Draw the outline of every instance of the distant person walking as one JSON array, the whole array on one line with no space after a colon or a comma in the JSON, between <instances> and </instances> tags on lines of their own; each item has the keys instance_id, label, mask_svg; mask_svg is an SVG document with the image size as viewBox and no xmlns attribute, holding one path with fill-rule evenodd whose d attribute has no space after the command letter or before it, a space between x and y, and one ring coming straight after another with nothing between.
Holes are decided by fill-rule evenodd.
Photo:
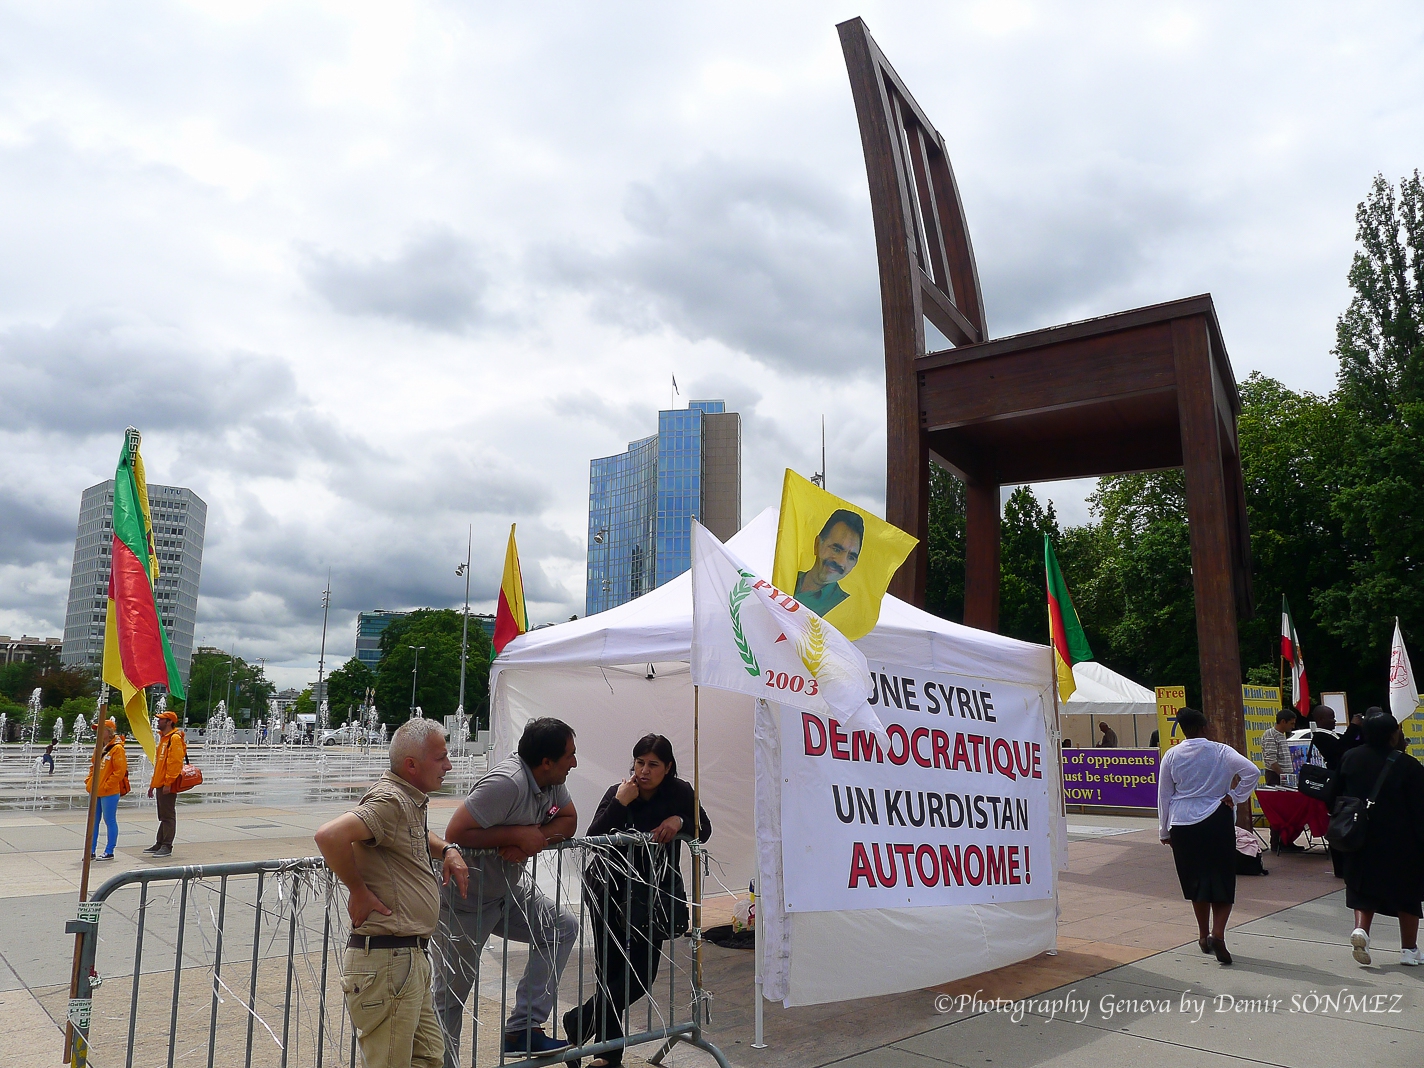
<instances>
[{"instance_id":1,"label":"distant person walking","mask_svg":"<svg viewBox=\"0 0 1424 1068\"><path fill-rule=\"evenodd\" d=\"M160 736L156 749L154 771L148 791L149 798L157 797L158 831L155 843L143 851L157 857L170 857L176 832L176 794L173 789L180 777L187 759L185 735L177 727L177 713L165 709L157 718Z\"/></svg>"},{"instance_id":2,"label":"distant person walking","mask_svg":"<svg viewBox=\"0 0 1424 1068\"><path fill-rule=\"evenodd\" d=\"M55 768L55 763L53 755L54 750L57 744L55 741L51 741L47 746L42 759L48 766L48 774L53 776Z\"/></svg>"},{"instance_id":3,"label":"distant person walking","mask_svg":"<svg viewBox=\"0 0 1424 1068\"><path fill-rule=\"evenodd\" d=\"M118 836L117 805L121 796L129 792L128 768L122 736L117 736L115 719L109 718L96 725L100 751L97 790L94 786L94 757L85 784L86 793L93 789L98 800L91 844L93 859L103 861L113 860ZM106 850L101 855L97 850L97 846L101 820L107 828Z\"/></svg>"},{"instance_id":4,"label":"distant person walking","mask_svg":"<svg viewBox=\"0 0 1424 1068\"><path fill-rule=\"evenodd\" d=\"M1373 707L1363 719L1363 744L1345 753L1340 772L1323 799L1332 810L1337 797L1367 798L1378 791L1366 817L1364 845L1357 851L1344 854L1346 906L1354 911L1355 927L1350 936L1354 959L1364 967L1373 962L1369 950L1372 921L1376 913L1398 917L1402 950L1399 963L1411 967L1423 963L1417 941L1424 891L1424 767L1404 751L1406 741L1395 717Z\"/></svg>"},{"instance_id":5,"label":"distant person walking","mask_svg":"<svg viewBox=\"0 0 1424 1068\"><path fill-rule=\"evenodd\" d=\"M357 1033L365 1068L439 1068L444 1058L444 1042L432 1002L429 942L440 916L441 883L453 881L463 895L468 885L468 869L458 848L427 829L428 795L438 789L451 766L443 727L435 720L413 718L394 732L389 750L390 769L365 794L356 808L321 826L314 838L329 868L349 889L348 910L352 926L341 982L347 1007ZM441 860L441 878L434 876L430 858Z\"/></svg>"},{"instance_id":6,"label":"distant person walking","mask_svg":"<svg viewBox=\"0 0 1424 1068\"><path fill-rule=\"evenodd\" d=\"M1184 898L1192 903L1199 930L1199 947L1225 965L1233 963L1223 937L1234 900L1236 877L1235 805L1248 801L1260 777L1256 765L1230 747L1206 738L1207 719L1200 710L1182 707L1176 718L1185 738L1162 756L1159 771L1159 839L1171 847Z\"/></svg>"},{"instance_id":7,"label":"distant person walking","mask_svg":"<svg viewBox=\"0 0 1424 1068\"><path fill-rule=\"evenodd\" d=\"M1115 748L1119 747L1119 741L1116 732L1105 722L1100 722L1099 726L1101 733L1100 747L1107 748Z\"/></svg>"}]
</instances>

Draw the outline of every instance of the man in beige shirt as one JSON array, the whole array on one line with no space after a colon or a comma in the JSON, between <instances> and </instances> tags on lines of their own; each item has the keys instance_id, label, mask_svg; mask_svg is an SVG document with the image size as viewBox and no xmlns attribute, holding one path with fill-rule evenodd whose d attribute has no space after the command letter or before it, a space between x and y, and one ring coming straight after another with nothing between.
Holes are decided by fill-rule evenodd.
<instances>
[{"instance_id":1,"label":"man in beige shirt","mask_svg":"<svg viewBox=\"0 0 1424 1068\"><path fill-rule=\"evenodd\" d=\"M425 952L440 915L440 885L454 880L462 895L468 888L468 870L458 848L427 829L427 794L439 788L450 767L443 727L433 720L412 719L395 731L389 749L390 769L369 790L355 809L325 824L314 838L329 868L348 887L352 932L345 957L342 988L367 1068L441 1068L445 1045L431 999L431 968ZM442 879L436 880L430 858L442 857Z\"/></svg>"}]
</instances>

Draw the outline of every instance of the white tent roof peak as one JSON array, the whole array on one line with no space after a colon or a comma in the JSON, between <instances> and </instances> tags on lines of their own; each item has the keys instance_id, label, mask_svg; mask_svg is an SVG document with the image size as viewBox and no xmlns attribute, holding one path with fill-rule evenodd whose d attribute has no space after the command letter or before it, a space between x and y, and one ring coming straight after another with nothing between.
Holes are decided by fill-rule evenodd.
<instances>
[{"instance_id":1,"label":"white tent roof peak","mask_svg":"<svg viewBox=\"0 0 1424 1068\"><path fill-rule=\"evenodd\" d=\"M1086 661L1074 665L1072 670L1077 689L1063 705L1062 712L1070 714L1156 714L1156 697L1155 692L1097 662Z\"/></svg>"}]
</instances>

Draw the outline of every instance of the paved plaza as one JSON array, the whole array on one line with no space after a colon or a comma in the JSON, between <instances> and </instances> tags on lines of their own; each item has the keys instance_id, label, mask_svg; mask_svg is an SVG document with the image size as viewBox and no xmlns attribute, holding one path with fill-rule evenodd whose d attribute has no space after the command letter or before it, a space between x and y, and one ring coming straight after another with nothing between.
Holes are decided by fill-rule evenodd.
<instances>
[{"instance_id":1,"label":"paved plaza","mask_svg":"<svg viewBox=\"0 0 1424 1068\"><path fill-rule=\"evenodd\" d=\"M1399 967L1397 925L1384 917L1377 921L1375 966L1360 969L1344 940L1351 925L1339 883L1320 852L1267 859L1269 877L1241 879L1229 942L1237 962L1227 969L1197 951L1189 909L1180 899L1168 850L1157 842L1152 819L1071 815L1070 867L1061 877L1060 951L940 988L843 1004L789 1010L765 1005L767 1050L752 1050L752 954L707 946L706 978L713 997L709 1035L736 1065L816 1066L835 1063L864 1068L1045 1065L1106 1067L1116 1065L1334 1065L1344 1058L1387 1068L1424 1063L1424 970ZM26 1064L60 1064L60 1030L73 943L62 927L74 915L84 812L63 781L73 770L60 763L52 791L35 791L17 746L0 755L0 895L7 919L0 927L0 1002L16 1048L36 1051ZM180 806L178 844L170 863L190 864L312 855L312 831L358 796L385 756L335 749L322 754L238 751L204 760L214 786ZM123 805L117 861L94 867L93 886L121 871L154 863L140 852L153 839L153 803L135 798ZM447 813L482 763L467 761L432 807ZM95 999L110 998L119 1021L128 982L120 962ZM166 1011L165 979L153 982L145 960L143 995ZM679 1048L670 1063L712 1064L701 1052ZM180 1051L175 1064L206 1062L204 1048ZM190 988L204 991L202 967L194 967ZM720 901L710 910L709 926L727 911ZM101 944L101 957L119 955L119 948Z\"/></svg>"}]
</instances>

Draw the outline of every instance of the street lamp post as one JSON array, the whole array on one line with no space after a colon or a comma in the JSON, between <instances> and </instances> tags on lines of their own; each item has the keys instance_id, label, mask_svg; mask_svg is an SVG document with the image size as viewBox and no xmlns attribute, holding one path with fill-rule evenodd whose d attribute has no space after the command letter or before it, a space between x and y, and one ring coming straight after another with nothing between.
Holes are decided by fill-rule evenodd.
<instances>
[{"instance_id":1,"label":"street lamp post","mask_svg":"<svg viewBox=\"0 0 1424 1068\"><path fill-rule=\"evenodd\" d=\"M416 707L416 687L418 675L418 653L426 647L407 646L414 651L415 655L413 671L412 692L410 711L410 717L414 718Z\"/></svg>"},{"instance_id":2,"label":"street lamp post","mask_svg":"<svg viewBox=\"0 0 1424 1068\"><path fill-rule=\"evenodd\" d=\"M457 716L464 715L466 668L469 608L469 592L472 551L472 523L469 528L467 547L467 561L456 569L456 575L465 577L465 601L462 634L459 689L457 708Z\"/></svg>"}]
</instances>

